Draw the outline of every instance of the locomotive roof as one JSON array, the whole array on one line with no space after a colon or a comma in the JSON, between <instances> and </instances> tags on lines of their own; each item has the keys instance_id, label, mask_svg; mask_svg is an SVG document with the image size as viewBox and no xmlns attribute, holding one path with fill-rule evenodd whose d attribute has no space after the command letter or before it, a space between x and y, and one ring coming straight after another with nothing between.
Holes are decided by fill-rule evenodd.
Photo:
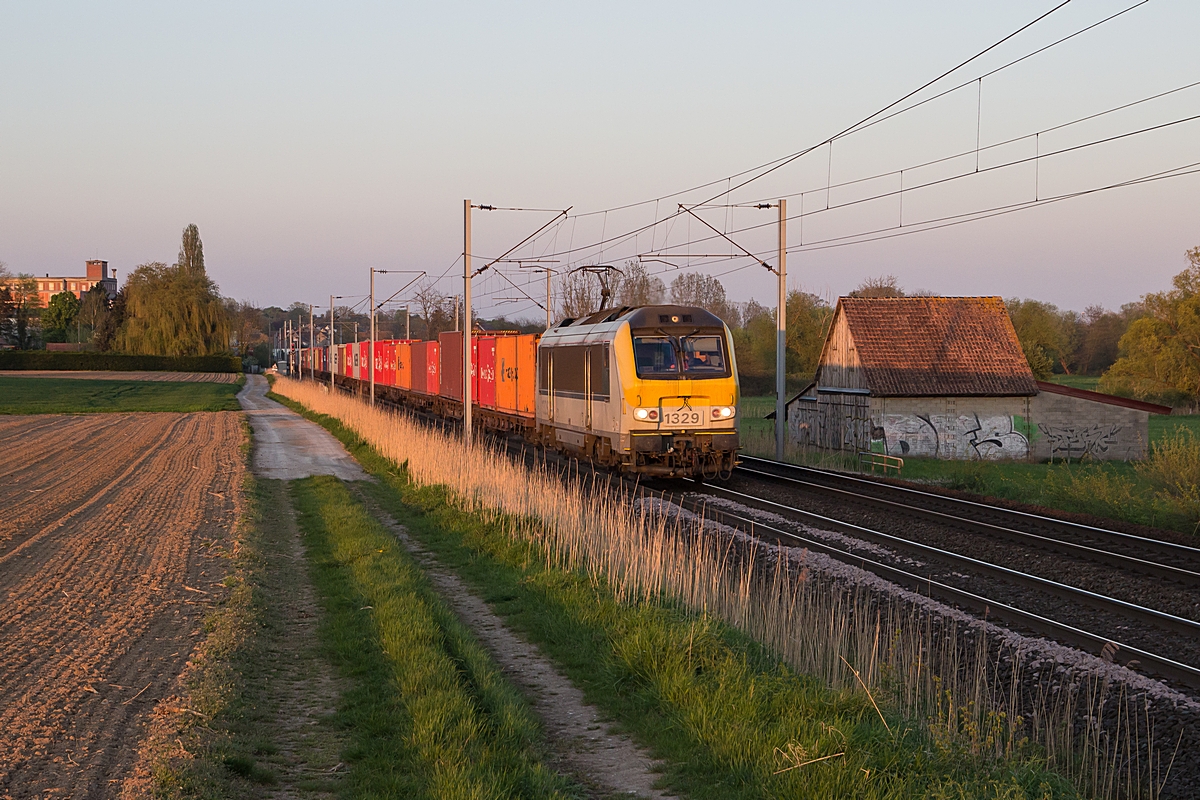
<instances>
[{"instance_id":1,"label":"locomotive roof","mask_svg":"<svg viewBox=\"0 0 1200 800\"><path fill-rule=\"evenodd\" d=\"M571 327L580 327L620 321L636 328L651 328L681 326L692 327L724 327L723 321L715 315L701 308L675 305L654 305L637 307L624 307L603 310L579 319L564 320L555 326L555 330Z\"/></svg>"}]
</instances>

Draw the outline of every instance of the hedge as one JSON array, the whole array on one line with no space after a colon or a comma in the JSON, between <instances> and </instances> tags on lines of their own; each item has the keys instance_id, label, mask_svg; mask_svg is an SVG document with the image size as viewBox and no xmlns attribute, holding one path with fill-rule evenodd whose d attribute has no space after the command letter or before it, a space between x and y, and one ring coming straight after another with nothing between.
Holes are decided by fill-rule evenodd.
<instances>
[{"instance_id":1,"label":"hedge","mask_svg":"<svg viewBox=\"0 0 1200 800\"><path fill-rule=\"evenodd\" d=\"M42 350L0 350L0 370L79 370L102 371L175 371L186 372L239 373L243 371L241 359L235 356L167 356L133 355L92 352L50 352Z\"/></svg>"}]
</instances>

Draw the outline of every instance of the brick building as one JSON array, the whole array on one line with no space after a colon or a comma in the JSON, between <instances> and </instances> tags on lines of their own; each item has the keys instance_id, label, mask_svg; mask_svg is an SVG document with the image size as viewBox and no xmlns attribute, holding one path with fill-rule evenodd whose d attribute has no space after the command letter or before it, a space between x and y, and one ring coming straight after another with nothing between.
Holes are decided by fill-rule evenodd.
<instances>
[{"instance_id":1,"label":"brick building","mask_svg":"<svg viewBox=\"0 0 1200 800\"><path fill-rule=\"evenodd\" d=\"M914 298L840 298L813 382L787 404L788 428L793 442L825 449L953 459L1002 459L1043 460L1053 458L1137 459L1147 453L1149 413L1171 413L1164 407L1034 380L1002 300L997 297L918 297Z\"/></svg>"},{"instance_id":2,"label":"brick building","mask_svg":"<svg viewBox=\"0 0 1200 800\"><path fill-rule=\"evenodd\" d=\"M111 299L116 295L118 288L115 270L109 271L108 262L103 260L89 260L85 262L86 267L84 276L63 277L47 275L34 277L41 307L46 307L51 297L65 291L71 291L77 298L82 299L82 295L98 284L103 286Z\"/></svg>"}]
</instances>

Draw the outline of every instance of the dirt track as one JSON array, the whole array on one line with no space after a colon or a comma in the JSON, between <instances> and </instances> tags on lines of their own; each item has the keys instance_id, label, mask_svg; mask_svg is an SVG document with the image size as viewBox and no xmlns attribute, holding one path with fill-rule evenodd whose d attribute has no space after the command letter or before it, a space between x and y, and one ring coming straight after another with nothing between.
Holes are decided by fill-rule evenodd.
<instances>
[{"instance_id":1,"label":"dirt track","mask_svg":"<svg viewBox=\"0 0 1200 800\"><path fill-rule=\"evenodd\" d=\"M220 413L0 417L0 679L0 797L115 797L130 771L151 710L169 691L202 634L200 623L211 601L220 595L223 564L217 552L228 544L243 473L240 414Z\"/></svg>"}]
</instances>

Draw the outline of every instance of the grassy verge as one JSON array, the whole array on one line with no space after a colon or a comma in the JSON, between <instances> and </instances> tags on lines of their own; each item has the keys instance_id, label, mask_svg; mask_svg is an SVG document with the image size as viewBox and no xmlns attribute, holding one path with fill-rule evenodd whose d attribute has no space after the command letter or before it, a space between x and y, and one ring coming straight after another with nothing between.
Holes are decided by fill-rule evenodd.
<instances>
[{"instance_id":1,"label":"grassy verge","mask_svg":"<svg viewBox=\"0 0 1200 800\"><path fill-rule=\"evenodd\" d=\"M363 489L478 591L506 621L539 645L595 703L667 764L666 779L674 789L694 798L794 797L799 798L1044 798L1076 796L1068 781L1041 768L1034 758L987 759L934 737L892 713L879 714L870 695L850 690L834 691L814 679L796 673L748 637L704 614L690 613L664 601L623 599L597 576L551 568L537 547L511 536L506 518L457 510L441 487L419 488L399 469L334 419L317 415L275 396L331 430L379 481Z\"/></svg>"},{"instance_id":2,"label":"grassy verge","mask_svg":"<svg viewBox=\"0 0 1200 800\"><path fill-rule=\"evenodd\" d=\"M526 705L467 631L429 587L422 573L396 541L334 477L315 477L294 483L293 492L317 590L325 611L320 632L340 673L351 683L336 715L351 741L347 756L352 766L346 789L354 796L410 798L564 797L571 788L563 779L542 765L538 757L539 730Z\"/></svg>"},{"instance_id":3,"label":"grassy verge","mask_svg":"<svg viewBox=\"0 0 1200 800\"><path fill-rule=\"evenodd\" d=\"M12 377L0 376L0 414L22 414L162 411L180 412L238 410L240 406L235 398L241 385L191 382L164 382Z\"/></svg>"}]
</instances>

